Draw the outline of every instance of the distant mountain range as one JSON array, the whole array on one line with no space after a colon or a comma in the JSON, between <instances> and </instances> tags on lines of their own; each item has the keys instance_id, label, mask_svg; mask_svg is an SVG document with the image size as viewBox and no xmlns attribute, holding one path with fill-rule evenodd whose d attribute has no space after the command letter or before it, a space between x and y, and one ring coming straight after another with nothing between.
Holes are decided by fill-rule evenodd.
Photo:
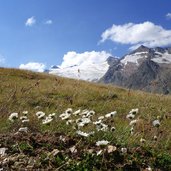
<instances>
[{"instance_id":1,"label":"distant mountain range","mask_svg":"<svg viewBox=\"0 0 171 171\"><path fill-rule=\"evenodd\" d=\"M121 58L110 57L102 63L97 63L99 64L94 63L85 65L76 65L65 68L61 68L57 66L53 66L49 69L49 73L61 76L72 78L80 79L89 81L100 82L108 84L112 84L132 89L137 89L156 93L160 93L167 94L171 93L171 48L163 48L159 47L153 48L149 48L142 45L138 48L130 53L126 55Z\"/></svg>"},{"instance_id":2,"label":"distant mountain range","mask_svg":"<svg viewBox=\"0 0 171 171\"><path fill-rule=\"evenodd\" d=\"M109 57L108 60L105 61L100 63L93 63L77 65L66 67L67 68L62 68L58 66L53 66L50 68L48 72L51 74L54 74L60 76L71 78L79 79L88 81L97 82L101 79L108 70L110 65L109 63L111 63L110 59L115 60L117 60L117 58L111 57Z\"/></svg>"},{"instance_id":3,"label":"distant mountain range","mask_svg":"<svg viewBox=\"0 0 171 171\"><path fill-rule=\"evenodd\" d=\"M162 93L167 94L171 92L171 48L159 48L161 47L154 48L150 48L143 46L141 46L129 54L123 57L116 62L111 65L110 66L108 70L105 74L100 80L102 82L106 83L110 83L128 88L134 89L138 89L156 93Z\"/></svg>"}]
</instances>

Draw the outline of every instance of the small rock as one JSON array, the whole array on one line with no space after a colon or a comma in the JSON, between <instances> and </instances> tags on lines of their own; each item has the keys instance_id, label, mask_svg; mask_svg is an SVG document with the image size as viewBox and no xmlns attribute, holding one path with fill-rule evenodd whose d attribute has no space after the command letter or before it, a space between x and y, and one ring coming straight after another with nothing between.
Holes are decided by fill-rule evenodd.
<instances>
[{"instance_id":1,"label":"small rock","mask_svg":"<svg viewBox=\"0 0 171 171\"><path fill-rule=\"evenodd\" d=\"M7 148L0 148L0 156L2 157L6 155L6 152Z\"/></svg>"},{"instance_id":2,"label":"small rock","mask_svg":"<svg viewBox=\"0 0 171 171\"><path fill-rule=\"evenodd\" d=\"M114 152L114 150L115 152L117 148L115 146L109 145L107 148L107 152L110 153Z\"/></svg>"},{"instance_id":3,"label":"small rock","mask_svg":"<svg viewBox=\"0 0 171 171\"><path fill-rule=\"evenodd\" d=\"M75 146L74 146L70 148L69 149L71 153L77 153L77 150Z\"/></svg>"}]
</instances>

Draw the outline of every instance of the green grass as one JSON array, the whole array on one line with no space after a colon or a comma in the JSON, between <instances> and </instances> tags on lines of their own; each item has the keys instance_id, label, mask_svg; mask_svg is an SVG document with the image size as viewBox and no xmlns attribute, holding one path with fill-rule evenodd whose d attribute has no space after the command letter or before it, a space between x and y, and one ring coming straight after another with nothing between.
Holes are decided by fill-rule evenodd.
<instances>
[{"instance_id":1,"label":"green grass","mask_svg":"<svg viewBox=\"0 0 171 171\"><path fill-rule=\"evenodd\" d=\"M73 110L84 109L93 110L97 113L92 117L95 121L97 117L116 110L118 115L113 119L113 123L107 120L106 123L116 127L116 132L97 132L94 136L87 138L87 142L92 144L99 140L105 139L114 144L125 147L132 148L139 146L143 148L153 150L155 155L159 155L157 159L158 163L164 163L171 158L167 154L171 153L171 96L167 95L168 96L147 93L140 91L129 91L126 89L109 85L90 83L80 80L68 79L45 74L36 73L28 71L24 71L15 69L6 69L0 68L0 133L2 134L15 133L22 125L18 120L17 123L10 123L8 119L9 115L13 112L17 112L21 115L23 111L28 110L29 112L30 123L28 124L29 130L34 131L47 132L51 133L60 132L72 137L75 137L75 130L66 124L58 118L58 115L64 112L68 108L72 108ZM132 108L138 108L139 110L138 118L141 119L141 123L135 126L135 135L130 135L129 130L130 129L129 122L126 118L126 116ZM49 125L42 125L36 118L35 113L40 110L48 114L55 112L57 115L56 119ZM152 126L152 122L157 116L161 116L161 126L157 129ZM84 131L92 131L95 127L91 125L81 129ZM140 144L140 138L146 138L146 144ZM154 135L158 135L158 140L154 142L153 137ZM85 156L85 161L91 160L91 156ZM89 168L88 164L83 164L85 168ZM21 148L26 148L22 144ZM39 110L35 107L40 106ZM72 168L76 167L74 164Z\"/></svg>"}]
</instances>

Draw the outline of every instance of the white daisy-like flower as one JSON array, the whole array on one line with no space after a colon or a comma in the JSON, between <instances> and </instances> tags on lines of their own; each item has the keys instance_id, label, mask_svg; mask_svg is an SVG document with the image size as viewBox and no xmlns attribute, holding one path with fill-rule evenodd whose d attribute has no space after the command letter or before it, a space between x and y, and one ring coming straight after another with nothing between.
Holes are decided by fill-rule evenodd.
<instances>
[{"instance_id":1,"label":"white daisy-like flower","mask_svg":"<svg viewBox=\"0 0 171 171\"><path fill-rule=\"evenodd\" d=\"M66 114L62 116L61 119L64 120L68 120L70 118L71 114L65 113Z\"/></svg>"},{"instance_id":2,"label":"white daisy-like flower","mask_svg":"<svg viewBox=\"0 0 171 171\"><path fill-rule=\"evenodd\" d=\"M47 115L52 118L54 118L56 114L57 113L54 113Z\"/></svg>"},{"instance_id":3,"label":"white daisy-like flower","mask_svg":"<svg viewBox=\"0 0 171 171\"><path fill-rule=\"evenodd\" d=\"M102 120L99 120L92 123L95 125L100 125L102 122Z\"/></svg>"},{"instance_id":4,"label":"white daisy-like flower","mask_svg":"<svg viewBox=\"0 0 171 171\"><path fill-rule=\"evenodd\" d=\"M99 119L97 120L102 120L106 117L103 116L101 116L97 118Z\"/></svg>"},{"instance_id":5,"label":"white daisy-like flower","mask_svg":"<svg viewBox=\"0 0 171 171\"><path fill-rule=\"evenodd\" d=\"M70 114L72 114L72 110L73 112L72 108L68 108L65 112L65 113Z\"/></svg>"},{"instance_id":6,"label":"white daisy-like flower","mask_svg":"<svg viewBox=\"0 0 171 171\"><path fill-rule=\"evenodd\" d=\"M14 122L17 118L18 120L18 113L11 113L8 119L12 122Z\"/></svg>"},{"instance_id":7,"label":"white daisy-like flower","mask_svg":"<svg viewBox=\"0 0 171 171\"><path fill-rule=\"evenodd\" d=\"M115 127L110 127L112 128L109 130L114 131L117 129Z\"/></svg>"},{"instance_id":8,"label":"white daisy-like flower","mask_svg":"<svg viewBox=\"0 0 171 171\"><path fill-rule=\"evenodd\" d=\"M140 141L141 143L145 143L147 141L145 139L141 138Z\"/></svg>"},{"instance_id":9,"label":"white daisy-like flower","mask_svg":"<svg viewBox=\"0 0 171 171\"><path fill-rule=\"evenodd\" d=\"M159 127L160 126L160 122L157 118L157 120L154 120L152 123L154 127Z\"/></svg>"},{"instance_id":10,"label":"white daisy-like flower","mask_svg":"<svg viewBox=\"0 0 171 171\"><path fill-rule=\"evenodd\" d=\"M79 130L75 132L77 133L77 134L84 137L89 137L89 136L94 134L94 131L93 131L89 133L83 132Z\"/></svg>"},{"instance_id":11,"label":"white daisy-like flower","mask_svg":"<svg viewBox=\"0 0 171 171\"><path fill-rule=\"evenodd\" d=\"M82 118L81 121L86 124L88 124L92 122L90 118Z\"/></svg>"},{"instance_id":12,"label":"white daisy-like flower","mask_svg":"<svg viewBox=\"0 0 171 171\"><path fill-rule=\"evenodd\" d=\"M88 116L89 115L93 116L95 113L96 112L92 110L88 112Z\"/></svg>"},{"instance_id":13,"label":"white daisy-like flower","mask_svg":"<svg viewBox=\"0 0 171 171\"><path fill-rule=\"evenodd\" d=\"M28 131L28 127L22 127L21 128L20 127L18 131L20 132L24 132L27 133Z\"/></svg>"},{"instance_id":14,"label":"white daisy-like flower","mask_svg":"<svg viewBox=\"0 0 171 171\"><path fill-rule=\"evenodd\" d=\"M137 125L136 124L138 120L133 120L128 124L131 126Z\"/></svg>"},{"instance_id":15,"label":"white daisy-like flower","mask_svg":"<svg viewBox=\"0 0 171 171\"><path fill-rule=\"evenodd\" d=\"M148 171L152 171L152 168L149 166L144 170Z\"/></svg>"},{"instance_id":16,"label":"white daisy-like flower","mask_svg":"<svg viewBox=\"0 0 171 171\"><path fill-rule=\"evenodd\" d=\"M152 138L156 141L157 141L158 137L156 135Z\"/></svg>"},{"instance_id":17,"label":"white daisy-like flower","mask_svg":"<svg viewBox=\"0 0 171 171\"><path fill-rule=\"evenodd\" d=\"M70 125L75 122L73 121L75 120L73 120L69 119L71 120L66 121L66 125Z\"/></svg>"},{"instance_id":18,"label":"white daisy-like flower","mask_svg":"<svg viewBox=\"0 0 171 171\"><path fill-rule=\"evenodd\" d=\"M118 112L114 111L105 115L106 118L114 117L117 113Z\"/></svg>"},{"instance_id":19,"label":"white daisy-like flower","mask_svg":"<svg viewBox=\"0 0 171 171\"><path fill-rule=\"evenodd\" d=\"M25 119L25 120L20 121L23 123L27 123L31 120L28 119Z\"/></svg>"},{"instance_id":20,"label":"white daisy-like flower","mask_svg":"<svg viewBox=\"0 0 171 171\"><path fill-rule=\"evenodd\" d=\"M134 127L131 127L130 132L131 135L135 134L134 133Z\"/></svg>"},{"instance_id":21,"label":"white daisy-like flower","mask_svg":"<svg viewBox=\"0 0 171 171\"><path fill-rule=\"evenodd\" d=\"M103 123L98 124L100 125L96 125L97 132L98 131L106 131L104 132L108 131L109 128L108 125L107 125Z\"/></svg>"},{"instance_id":22,"label":"white daisy-like flower","mask_svg":"<svg viewBox=\"0 0 171 171\"><path fill-rule=\"evenodd\" d=\"M25 115L29 114L28 113L28 111L23 111L22 113Z\"/></svg>"},{"instance_id":23,"label":"white daisy-like flower","mask_svg":"<svg viewBox=\"0 0 171 171\"><path fill-rule=\"evenodd\" d=\"M46 124L44 125L49 124L52 122L53 118L49 117L46 117L42 122L42 124Z\"/></svg>"},{"instance_id":24,"label":"white daisy-like flower","mask_svg":"<svg viewBox=\"0 0 171 171\"><path fill-rule=\"evenodd\" d=\"M97 141L96 144L96 146L101 146L109 144L109 141L105 140L100 140L102 141Z\"/></svg>"},{"instance_id":25,"label":"white daisy-like flower","mask_svg":"<svg viewBox=\"0 0 171 171\"><path fill-rule=\"evenodd\" d=\"M41 111L37 111L39 112L36 112L36 117L37 115L38 119L43 119L45 115L45 113Z\"/></svg>"},{"instance_id":26,"label":"white daisy-like flower","mask_svg":"<svg viewBox=\"0 0 171 171\"><path fill-rule=\"evenodd\" d=\"M129 119L134 119L135 117L135 115L131 113L127 115L126 118Z\"/></svg>"},{"instance_id":27,"label":"white daisy-like flower","mask_svg":"<svg viewBox=\"0 0 171 171\"><path fill-rule=\"evenodd\" d=\"M88 113L90 111L86 109L84 110L80 113L80 115L84 115Z\"/></svg>"},{"instance_id":28,"label":"white daisy-like flower","mask_svg":"<svg viewBox=\"0 0 171 171\"><path fill-rule=\"evenodd\" d=\"M75 115L79 115L81 111L80 109L76 111L72 114Z\"/></svg>"},{"instance_id":29,"label":"white daisy-like flower","mask_svg":"<svg viewBox=\"0 0 171 171\"><path fill-rule=\"evenodd\" d=\"M138 108L134 108L136 109L132 109L129 113L134 115L138 114L139 110Z\"/></svg>"},{"instance_id":30,"label":"white daisy-like flower","mask_svg":"<svg viewBox=\"0 0 171 171\"><path fill-rule=\"evenodd\" d=\"M127 152L127 148L123 147L122 149L121 147L121 152L124 154L128 153Z\"/></svg>"},{"instance_id":31,"label":"white daisy-like flower","mask_svg":"<svg viewBox=\"0 0 171 171\"><path fill-rule=\"evenodd\" d=\"M21 115L20 120L24 120L28 119L27 116L22 116Z\"/></svg>"}]
</instances>

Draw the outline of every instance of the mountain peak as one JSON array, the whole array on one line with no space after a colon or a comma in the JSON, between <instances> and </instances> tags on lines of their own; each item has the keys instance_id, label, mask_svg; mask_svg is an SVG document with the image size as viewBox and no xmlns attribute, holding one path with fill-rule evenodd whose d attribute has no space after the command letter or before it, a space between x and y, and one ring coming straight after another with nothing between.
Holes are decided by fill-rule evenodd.
<instances>
[{"instance_id":1,"label":"mountain peak","mask_svg":"<svg viewBox=\"0 0 171 171\"><path fill-rule=\"evenodd\" d=\"M134 50L131 54L133 53L142 52L150 52L151 49L143 45L139 46L136 50Z\"/></svg>"}]
</instances>

